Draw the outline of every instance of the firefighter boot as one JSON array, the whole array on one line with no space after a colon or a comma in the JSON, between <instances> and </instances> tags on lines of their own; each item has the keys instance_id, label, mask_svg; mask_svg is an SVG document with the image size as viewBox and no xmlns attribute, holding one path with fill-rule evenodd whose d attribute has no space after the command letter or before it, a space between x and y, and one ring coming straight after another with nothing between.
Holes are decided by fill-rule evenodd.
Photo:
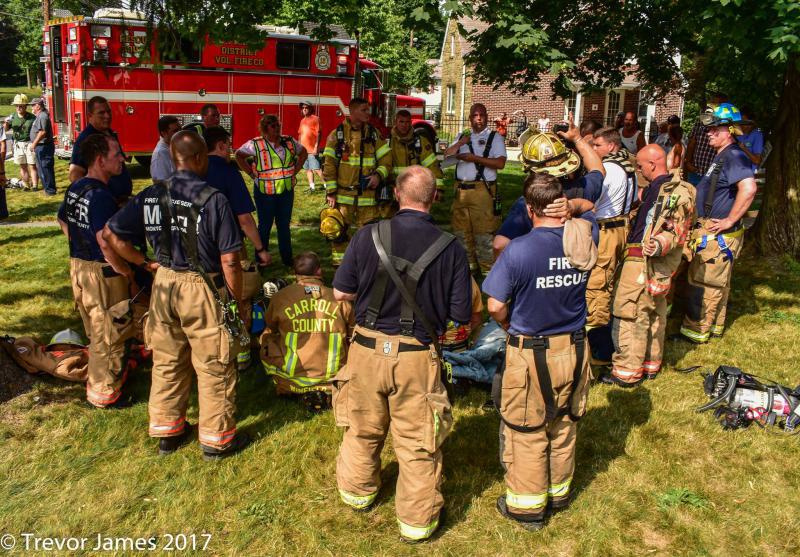
<instances>
[{"instance_id":1,"label":"firefighter boot","mask_svg":"<svg viewBox=\"0 0 800 557\"><path fill-rule=\"evenodd\" d=\"M498 497L496 504L496 508L501 515L515 522L527 531L532 532L539 531L544 527L545 523L543 519L532 519L524 515L518 515L510 512L507 507L505 494Z\"/></svg>"},{"instance_id":2,"label":"firefighter boot","mask_svg":"<svg viewBox=\"0 0 800 557\"><path fill-rule=\"evenodd\" d=\"M203 446L203 459L207 461L213 461L227 458L236 454L248 446L251 442L251 438L246 433L238 432L231 443L226 448L222 449L212 448L214 447Z\"/></svg>"},{"instance_id":3,"label":"firefighter boot","mask_svg":"<svg viewBox=\"0 0 800 557\"><path fill-rule=\"evenodd\" d=\"M178 449L191 441L193 430L192 424L186 422L182 433L178 436L159 438L159 448L158 452L159 456L165 456L173 453Z\"/></svg>"}]
</instances>

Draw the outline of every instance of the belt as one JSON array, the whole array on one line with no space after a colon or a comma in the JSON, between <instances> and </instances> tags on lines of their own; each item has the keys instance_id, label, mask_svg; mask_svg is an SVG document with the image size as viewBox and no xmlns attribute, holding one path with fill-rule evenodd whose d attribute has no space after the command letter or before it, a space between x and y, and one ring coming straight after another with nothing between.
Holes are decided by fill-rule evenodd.
<instances>
[{"instance_id":1,"label":"belt","mask_svg":"<svg viewBox=\"0 0 800 557\"><path fill-rule=\"evenodd\" d=\"M552 337L561 336L564 334L570 334L572 342L573 344L577 340L585 338L586 333L584 329L580 329L571 333L565 333L545 336L529 337L510 335L508 337L508 344L515 347L520 347L520 341L522 342L521 347L524 349L549 348L549 338Z\"/></svg>"},{"instance_id":2,"label":"belt","mask_svg":"<svg viewBox=\"0 0 800 557\"><path fill-rule=\"evenodd\" d=\"M614 217L608 219L598 220L598 226L600 230L611 229L624 226L627 224L627 217Z\"/></svg>"},{"instance_id":3,"label":"belt","mask_svg":"<svg viewBox=\"0 0 800 557\"><path fill-rule=\"evenodd\" d=\"M726 235L730 235L742 229L743 224L741 219L730 228L720 233ZM698 229L702 228L704 223L710 220L710 217L700 217L694 226L694 229Z\"/></svg>"},{"instance_id":4,"label":"belt","mask_svg":"<svg viewBox=\"0 0 800 557\"><path fill-rule=\"evenodd\" d=\"M376 339L374 338L365 336L359 333L355 333L353 341L367 348L374 349L376 346ZM408 352L429 351L429 345L419 345L403 343L401 342L398 347L398 352Z\"/></svg>"},{"instance_id":5,"label":"belt","mask_svg":"<svg viewBox=\"0 0 800 557\"><path fill-rule=\"evenodd\" d=\"M476 188L485 183L484 182L470 181L472 182L461 181L457 181L456 184L457 188L463 190L471 190ZM496 184L496 181L486 181L485 184L490 187Z\"/></svg>"},{"instance_id":6,"label":"belt","mask_svg":"<svg viewBox=\"0 0 800 557\"><path fill-rule=\"evenodd\" d=\"M106 278L114 278L112 277L123 276L118 273L109 265L110 266L106 266L102 267L102 273L105 279Z\"/></svg>"}]
</instances>

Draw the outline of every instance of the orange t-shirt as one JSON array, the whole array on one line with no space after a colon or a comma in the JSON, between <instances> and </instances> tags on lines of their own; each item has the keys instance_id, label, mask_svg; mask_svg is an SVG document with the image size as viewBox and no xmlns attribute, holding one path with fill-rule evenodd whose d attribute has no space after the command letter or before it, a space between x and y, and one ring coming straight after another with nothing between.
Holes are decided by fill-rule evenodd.
<instances>
[{"instance_id":1,"label":"orange t-shirt","mask_svg":"<svg viewBox=\"0 0 800 557\"><path fill-rule=\"evenodd\" d=\"M319 133L320 127L319 118L315 115L310 115L303 118L300 123L298 131L300 142L309 154L317 154L319 141Z\"/></svg>"}]
</instances>

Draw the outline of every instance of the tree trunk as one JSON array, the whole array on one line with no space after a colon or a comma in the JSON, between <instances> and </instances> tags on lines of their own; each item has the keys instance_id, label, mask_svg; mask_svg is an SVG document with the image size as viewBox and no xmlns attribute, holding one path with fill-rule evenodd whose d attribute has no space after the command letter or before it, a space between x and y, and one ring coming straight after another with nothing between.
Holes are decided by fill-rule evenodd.
<instances>
[{"instance_id":1,"label":"tree trunk","mask_svg":"<svg viewBox=\"0 0 800 557\"><path fill-rule=\"evenodd\" d=\"M763 193L763 201L752 234L755 240L758 251L763 254L788 254L796 259L800 259L800 67L800 58L793 56L788 63L777 115L771 138L773 149L766 162L766 181Z\"/></svg>"},{"instance_id":2,"label":"tree trunk","mask_svg":"<svg viewBox=\"0 0 800 557\"><path fill-rule=\"evenodd\" d=\"M29 67L26 67L26 71L27 87L29 90L31 87L31 72Z\"/></svg>"}]
</instances>

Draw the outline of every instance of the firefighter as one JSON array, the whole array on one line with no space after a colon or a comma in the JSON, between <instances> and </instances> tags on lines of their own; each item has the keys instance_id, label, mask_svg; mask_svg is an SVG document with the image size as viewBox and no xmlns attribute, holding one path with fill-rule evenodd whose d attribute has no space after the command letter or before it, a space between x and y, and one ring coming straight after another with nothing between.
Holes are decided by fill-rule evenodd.
<instances>
[{"instance_id":1,"label":"firefighter","mask_svg":"<svg viewBox=\"0 0 800 557\"><path fill-rule=\"evenodd\" d=\"M328 206L340 210L348 227L356 229L379 218L381 213L376 200L376 190L390 175L392 162L390 148L374 127L369 124L370 108L369 102L362 98L353 98L349 104L349 116L334 130L329 134L324 151L323 173ZM332 242L332 264L338 267L342 260L349 241L347 236L341 241Z\"/></svg>"},{"instance_id":2,"label":"firefighter","mask_svg":"<svg viewBox=\"0 0 800 557\"><path fill-rule=\"evenodd\" d=\"M351 336L354 320L352 305L348 302L337 302L332 289L323 285L319 258L314 252L305 252L295 258L294 267L297 282L282 289L272 297L264 318L266 328L261 338L262 358L267 374L272 375L279 395L297 395L312 412L330 408L330 389L329 382L346 362L347 354L347 339Z\"/></svg>"},{"instance_id":3,"label":"firefighter","mask_svg":"<svg viewBox=\"0 0 800 557\"><path fill-rule=\"evenodd\" d=\"M172 139L170 147L176 171L169 183L152 185L138 194L107 225L105 236L117 252L130 262L155 272L149 316L145 328L146 343L153 349L152 383L149 404L149 435L159 439L159 455L171 454L190 440L192 428L186 421L193 369L197 376L199 411L199 439L204 459L213 460L232 456L250 443L249 435L236 431L235 396L237 374L234 355L238 346L236 338L249 321L249 316L243 315L244 324L236 316L236 305L242 302L242 270L239 255L242 243L235 217L225 196L202 179L208 166L206 143L193 131L179 131ZM151 261L133 248L131 241L145 235L154 250L156 261Z\"/></svg>"},{"instance_id":4,"label":"firefighter","mask_svg":"<svg viewBox=\"0 0 800 557\"><path fill-rule=\"evenodd\" d=\"M70 260L70 275L74 300L81 316L89 343L89 366L86 390L88 403L97 408L122 408L130 405L130 399L122 396L122 388L126 378L126 340L134 334L133 319L129 312L130 289L136 289L132 268L103 240L102 231L107 222L117 211L116 203L109 190L110 178L120 173L125 159L117 141L108 134L95 134L82 141L82 159L87 165L87 174L70 185L58 213L59 223L69 242Z\"/></svg>"},{"instance_id":5,"label":"firefighter","mask_svg":"<svg viewBox=\"0 0 800 557\"><path fill-rule=\"evenodd\" d=\"M456 165L455 177L456 197L453 206L452 227L455 234L467 251L473 272L488 271L493 262L492 239L499 226L500 202L496 183L497 171L504 169L507 157L503 137L487 127L488 120L486 108L483 104L477 103L470 108L470 121L471 129L464 132L444 153L445 159L443 166Z\"/></svg>"},{"instance_id":6,"label":"firefighter","mask_svg":"<svg viewBox=\"0 0 800 557\"><path fill-rule=\"evenodd\" d=\"M417 164L430 169L436 178L436 184L437 192L435 201L438 201L443 198L444 188L443 174L433 146L424 134L415 133L412 127L412 119L411 114L406 108L397 111L389 142L392 156L392 168L388 184L393 187L397 177L409 166ZM394 203L386 202L381 205L381 213L384 218L391 217L394 211Z\"/></svg>"},{"instance_id":7,"label":"firefighter","mask_svg":"<svg viewBox=\"0 0 800 557\"><path fill-rule=\"evenodd\" d=\"M199 114L199 120L194 120L184 125L181 129L195 132L202 137L203 137L207 129L216 126L220 126L221 118L220 112L217 106L212 103L207 103L201 107Z\"/></svg>"},{"instance_id":8,"label":"firefighter","mask_svg":"<svg viewBox=\"0 0 800 557\"><path fill-rule=\"evenodd\" d=\"M655 379L661 367L667 315L667 294L671 285L671 279L681 262L683 249L691 227L694 212L695 192L694 186L681 180L679 172L673 175L668 173L665 152L658 144L651 144L640 149L636 156L637 164L649 185L644 191L641 205L627 238L622 266L615 289L612 308L613 318L613 336L615 351L613 355L611 376L604 376L603 381L626 387L638 385L644 379Z\"/></svg>"},{"instance_id":9,"label":"firefighter","mask_svg":"<svg viewBox=\"0 0 800 557\"><path fill-rule=\"evenodd\" d=\"M19 166L21 187L26 190L37 190L39 181L34 151L31 147L30 131L36 119L34 115L28 111L29 100L26 94L16 94L11 104L15 107L15 111L6 122L6 129L11 133L11 137L14 141L13 154L13 161Z\"/></svg>"},{"instance_id":10,"label":"firefighter","mask_svg":"<svg viewBox=\"0 0 800 557\"><path fill-rule=\"evenodd\" d=\"M276 115L265 115L259 122L260 136L248 141L237 150L236 159L241 169L254 180L254 196L258 217L258 228L263 246L267 249L273 222L277 225L279 254L284 265L290 268L293 264L290 224L294 199L294 189L297 173L301 170L308 155L304 147L291 137L281 135L281 123Z\"/></svg>"},{"instance_id":11,"label":"firefighter","mask_svg":"<svg viewBox=\"0 0 800 557\"><path fill-rule=\"evenodd\" d=\"M497 499L497 510L531 532L544 526L547 509L558 510L568 507L575 462L576 422L585 412L590 376L588 343L585 338L587 271L596 259L596 224L591 211L563 225L561 219L545 216L544 208L564 195L559 179L547 174L532 174L526 181L525 195L534 228L530 233L514 240L505 248L482 285L490 315L508 331L505 365L495 402L500 412L501 461L505 471L506 493Z\"/></svg>"},{"instance_id":12,"label":"firefighter","mask_svg":"<svg viewBox=\"0 0 800 557\"><path fill-rule=\"evenodd\" d=\"M443 501L441 486L443 468L441 447L452 426L451 406L442 379L438 338L445 330L448 319L467 324L471 315L470 277L466 253L453 236L438 229L429 213L436 191L435 177L428 169L413 165L397 178L395 193L401 209L393 218L361 229L354 237L334 278L334 294L337 300L355 302L357 324L346 364L334 379L333 408L337 425L346 428L337 461L337 483L342 502L355 509L366 510L375 502L380 485L381 451L390 430L399 466L395 501L401 540L415 543L429 538L441 526Z\"/></svg>"},{"instance_id":13,"label":"firefighter","mask_svg":"<svg viewBox=\"0 0 800 557\"><path fill-rule=\"evenodd\" d=\"M713 162L697 187L697 219L688 245L693 254L688 271L687 309L677 339L702 344L708 342L710 336L721 337L724 331L725 318L734 261L741 251L744 229L742 221L755 196L757 188L750 160L737 144L735 135L742 135L740 124L744 123L738 108L725 102L711 112L707 112L700 117L711 146L716 152Z\"/></svg>"}]
</instances>

